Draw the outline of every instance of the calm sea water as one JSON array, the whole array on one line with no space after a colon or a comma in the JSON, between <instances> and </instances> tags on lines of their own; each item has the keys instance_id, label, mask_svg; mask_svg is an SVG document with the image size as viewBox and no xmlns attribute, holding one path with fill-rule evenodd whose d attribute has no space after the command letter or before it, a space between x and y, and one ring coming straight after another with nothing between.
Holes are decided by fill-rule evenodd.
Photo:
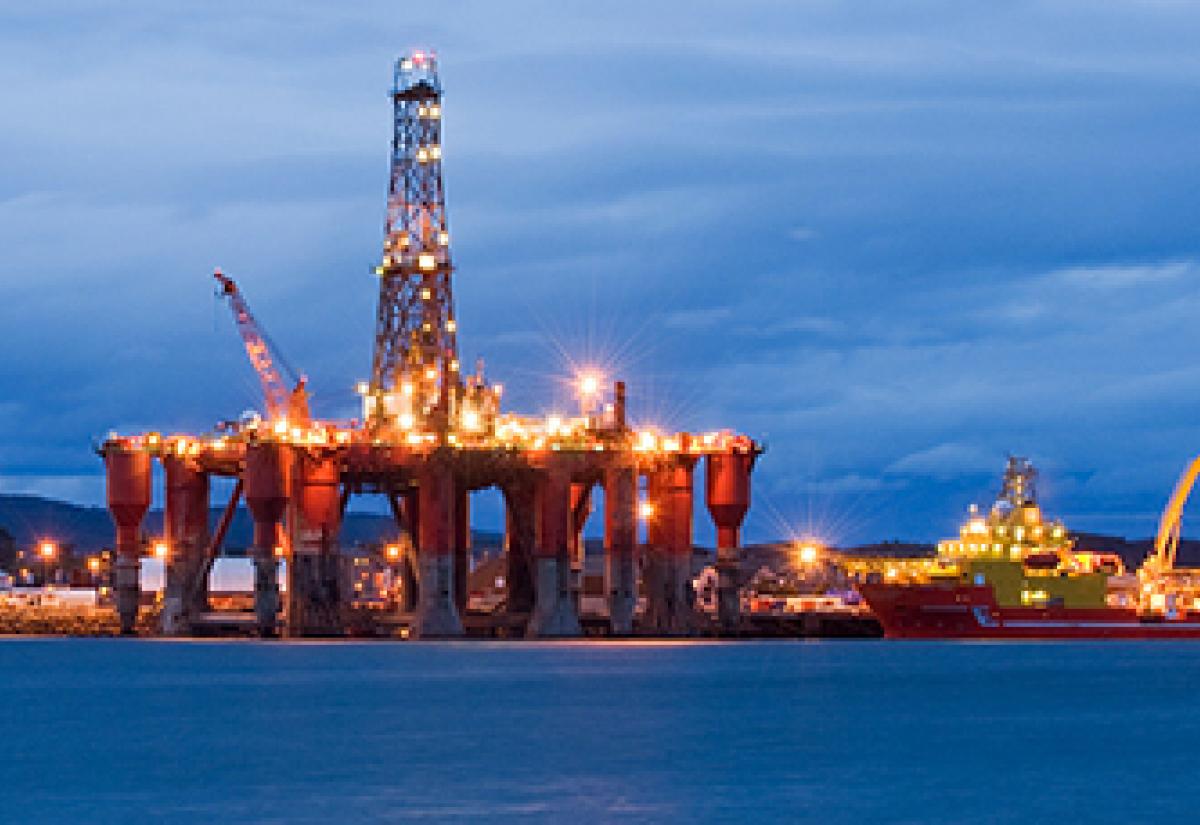
<instances>
[{"instance_id":1,"label":"calm sea water","mask_svg":"<svg viewBox=\"0 0 1200 825\"><path fill-rule=\"evenodd\" d=\"M4 707L0 816L11 822L338 822L434 820L610 821L1016 822L1196 821L1195 776L1200 735L1200 644L1150 643L999 644L844 642L629 644L198 643L121 640L13 640L0 643L0 707Z\"/></svg>"}]
</instances>

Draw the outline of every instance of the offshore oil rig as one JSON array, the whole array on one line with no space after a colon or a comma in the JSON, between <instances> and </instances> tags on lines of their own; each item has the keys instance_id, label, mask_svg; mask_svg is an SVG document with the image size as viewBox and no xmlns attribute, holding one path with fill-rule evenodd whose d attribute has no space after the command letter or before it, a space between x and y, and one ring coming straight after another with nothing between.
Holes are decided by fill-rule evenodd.
<instances>
[{"instance_id":1,"label":"offshore oil rig","mask_svg":"<svg viewBox=\"0 0 1200 825\"><path fill-rule=\"evenodd\" d=\"M481 367L464 378L457 350L450 246L441 170L442 93L435 55L417 50L396 61L393 86L394 128L384 250L377 268L379 295L371 380L359 384L362 420L327 422L310 415L303 378L291 388L283 382L274 353L233 280L216 272L264 391L264 412L209 435L113 434L98 448L106 467L108 505L116 525L113 584L122 633L134 633L139 615L142 524L150 504L154 460L161 462L165 484L165 579L158 631L170 635L190 635L207 609L207 579L241 500L253 517L254 631L263 636L337 636L345 632L338 527L353 494L384 495L415 559L404 582L402 611L411 637L462 636L470 539L469 493L495 486L504 496L507 611L526 616L527 637L569 637L581 634L577 597L584 552L582 534L596 486L603 490L605 600L610 634L686 635L698 629L690 592L695 469L704 459L706 504L717 531L718 627L731 631L739 620L736 572L741 525L750 503L750 474L762 446L748 437L727 432L665 433L628 425L624 382L607 387L599 375L579 376L580 416L532 417L501 411L502 385L487 382ZM235 479L234 490L215 528L209 526L210 481L214 476ZM646 542L639 543L639 517L645 520ZM279 582L281 567L287 572L283 598Z\"/></svg>"}]
</instances>

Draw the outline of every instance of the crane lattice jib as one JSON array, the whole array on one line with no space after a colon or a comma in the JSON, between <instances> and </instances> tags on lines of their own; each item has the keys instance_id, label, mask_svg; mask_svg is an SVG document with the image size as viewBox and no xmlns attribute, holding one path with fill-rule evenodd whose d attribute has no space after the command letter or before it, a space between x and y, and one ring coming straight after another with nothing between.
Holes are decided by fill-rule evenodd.
<instances>
[{"instance_id":1,"label":"crane lattice jib","mask_svg":"<svg viewBox=\"0 0 1200 825\"><path fill-rule=\"evenodd\" d=\"M452 271L441 168L441 89L434 55L418 51L396 61L393 92L394 128L383 259L375 271L381 279L370 392L379 400L401 391L416 423L445 422L461 387L451 285ZM384 404L375 407L377 417L385 412Z\"/></svg>"},{"instance_id":2,"label":"crane lattice jib","mask_svg":"<svg viewBox=\"0 0 1200 825\"><path fill-rule=\"evenodd\" d=\"M214 275L220 286L221 294L227 298L248 357L261 382L268 419L274 421L285 415L288 408L288 392L272 357L270 348L254 317L250 311L235 282L217 270Z\"/></svg>"}]
</instances>

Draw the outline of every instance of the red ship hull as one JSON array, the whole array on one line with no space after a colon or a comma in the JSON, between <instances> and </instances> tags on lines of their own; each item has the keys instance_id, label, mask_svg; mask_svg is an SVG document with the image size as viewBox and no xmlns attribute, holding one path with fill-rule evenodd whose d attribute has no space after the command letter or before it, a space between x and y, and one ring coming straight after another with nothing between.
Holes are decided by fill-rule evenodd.
<instances>
[{"instance_id":1,"label":"red ship hull","mask_svg":"<svg viewBox=\"0 0 1200 825\"><path fill-rule=\"evenodd\" d=\"M1001 607L997 604L991 587L948 584L862 584L858 589L890 638L959 639L969 638L992 639L1173 639L1200 638L1200 615L1193 614L1177 618L1142 618L1134 610L1118 608Z\"/></svg>"}]
</instances>

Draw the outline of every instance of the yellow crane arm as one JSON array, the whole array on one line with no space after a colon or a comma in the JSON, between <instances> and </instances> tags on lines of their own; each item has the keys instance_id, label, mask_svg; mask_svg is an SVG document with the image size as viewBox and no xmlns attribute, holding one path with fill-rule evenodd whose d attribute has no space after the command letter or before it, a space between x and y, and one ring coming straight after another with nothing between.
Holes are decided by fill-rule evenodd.
<instances>
[{"instance_id":1,"label":"yellow crane arm","mask_svg":"<svg viewBox=\"0 0 1200 825\"><path fill-rule=\"evenodd\" d=\"M1147 564L1153 565L1156 572L1169 572L1174 566L1179 542L1183 509L1200 473L1200 456L1196 456L1191 462L1178 480L1160 520L1153 553Z\"/></svg>"}]
</instances>

